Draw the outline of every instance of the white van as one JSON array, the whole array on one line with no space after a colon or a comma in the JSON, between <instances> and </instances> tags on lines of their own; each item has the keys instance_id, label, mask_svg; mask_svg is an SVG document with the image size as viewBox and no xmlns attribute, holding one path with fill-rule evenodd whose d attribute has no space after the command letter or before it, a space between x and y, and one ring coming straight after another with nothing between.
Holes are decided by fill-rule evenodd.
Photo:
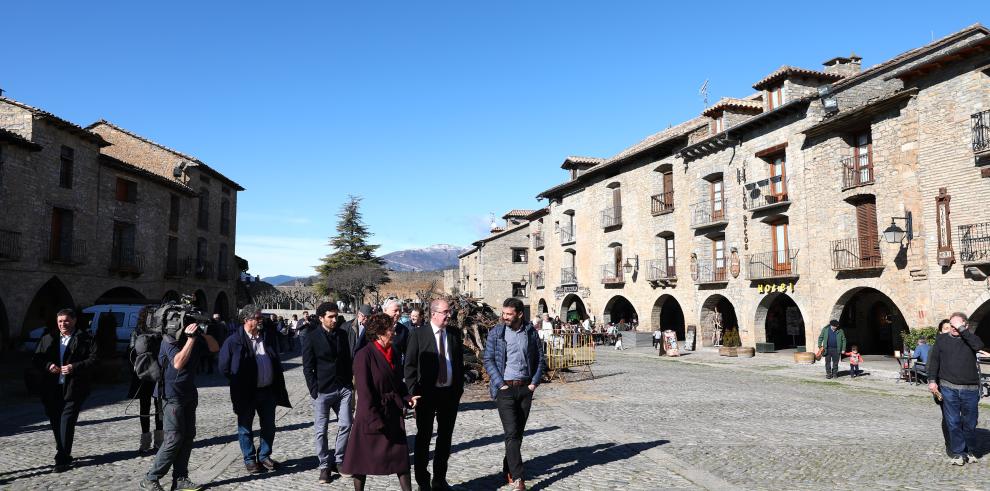
<instances>
[{"instance_id":1,"label":"white van","mask_svg":"<svg viewBox=\"0 0 990 491\"><path fill-rule=\"evenodd\" d=\"M85 329L94 335L100 320L102 316L110 316L114 318L116 325L116 352L121 353L126 353L130 340L131 335L137 325L139 312L146 305L142 304L104 304L100 305L94 305L83 310L80 318L77 323L77 328ZM23 351L34 352L40 339L44 335L45 328L41 327L31 330L23 345Z\"/></svg>"}]
</instances>

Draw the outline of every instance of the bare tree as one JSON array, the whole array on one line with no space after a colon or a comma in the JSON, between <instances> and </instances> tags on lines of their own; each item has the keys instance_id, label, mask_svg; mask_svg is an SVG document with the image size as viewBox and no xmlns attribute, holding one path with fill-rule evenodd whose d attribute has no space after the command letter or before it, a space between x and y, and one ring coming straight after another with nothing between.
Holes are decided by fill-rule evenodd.
<instances>
[{"instance_id":1,"label":"bare tree","mask_svg":"<svg viewBox=\"0 0 990 491\"><path fill-rule=\"evenodd\" d=\"M355 304L362 302L366 293L370 292L374 293L378 292L378 286L389 281L387 271L382 267L372 264L359 264L334 271L328 277L326 283L327 289L349 300L353 300Z\"/></svg>"}]
</instances>

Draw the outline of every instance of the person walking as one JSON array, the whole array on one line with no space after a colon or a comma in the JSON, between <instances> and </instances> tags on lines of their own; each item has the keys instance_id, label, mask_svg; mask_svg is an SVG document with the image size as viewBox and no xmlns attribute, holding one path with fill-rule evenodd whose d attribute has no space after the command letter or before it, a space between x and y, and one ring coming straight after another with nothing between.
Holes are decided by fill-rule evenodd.
<instances>
[{"instance_id":1,"label":"person walking","mask_svg":"<svg viewBox=\"0 0 990 491\"><path fill-rule=\"evenodd\" d=\"M841 353L845 352L846 348L846 337L844 331L839 328L839 322L833 318L827 326L823 327L818 338L817 346L819 355L825 357L826 379L836 378L838 375L838 364Z\"/></svg>"},{"instance_id":2,"label":"person walking","mask_svg":"<svg viewBox=\"0 0 990 491\"><path fill-rule=\"evenodd\" d=\"M929 381L929 389L938 399L941 395L943 417L948 430L949 439L950 463L954 465L979 462L975 455L977 437L976 430L978 419L978 405L980 397L980 378L977 362L976 353L984 348L984 342L969 329L967 316L960 312L955 312L949 317L950 323L949 332L938 335L931 350L928 367Z\"/></svg>"},{"instance_id":3,"label":"person walking","mask_svg":"<svg viewBox=\"0 0 990 491\"><path fill-rule=\"evenodd\" d=\"M363 347L367 344L367 339L364 332L366 319L372 315L372 309L370 305L365 304L360 306L354 318L346 322L343 326L347 334L351 355L353 357L357 350Z\"/></svg>"},{"instance_id":4,"label":"person walking","mask_svg":"<svg viewBox=\"0 0 990 491\"><path fill-rule=\"evenodd\" d=\"M381 313L369 316L365 327L370 343L357 352L354 362L354 377L357 394L357 407L354 418L353 431L348 441L342 472L353 476L355 490L360 491L364 489L367 475L397 475L402 491L411 491L410 469L403 412L406 406L415 407L418 397L410 397L402 380L402 368L399 354L395 351L393 339L396 322L393 316Z\"/></svg>"},{"instance_id":5,"label":"person walking","mask_svg":"<svg viewBox=\"0 0 990 491\"><path fill-rule=\"evenodd\" d=\"M351 427L353 400L352 359L347 332L337 326L338 305L332 302L324 302L318 306L316 312L320 326L301 339L302 348L303 372L310 395L313 400L315 445L318 464L320 483L330 483L333 473L338 473L344 459ZM327 429L331 409L336 414L338 430L332 455L328 446Z\"/></svg>"},{"instance_id":6,"label":"person walking","mask_svg":"<svg viewBox=\"0 0 990 491\"><path fill-rule=\"evenodd\" d=\"M862 355L859 352L858 346L854 344L851 347L849 352L844 352L843 355L848 356L850 365L850 378L856 378L862 374L861 366L863 359Z\"/></svg>"},{"instance_id":7,"label":"person walking","mask_svg":"<svg viewBox=\"0 0 990 491\"><path fill-rule=\"evenodd\" d=\"M75 428L81 409L91 390L91 373L98 365L98 350L93 338L87 331L76 329L77 316L74 310L66 308L56 312L57 333L47 332L40 338L32 359L33 366L40 374L40 396L55 439L56 451L53 472L60 473L70 470L73 463L72 450Z\"/></svg>"},{"instance_id":8,"label":"person walking","mask_svg":"<svg viewBox=\"0 0 990 491\"><path fill-rule=\"evenodd\" d=\"M503 302L501 322L490 330L483 357L485 368L490 378L490 396L495 401L504 432L505 454L503 461L503 470L513 490L525 490L524 469L521 452L522 440L535 391L541 382L546 361L543 347L532 324L523 322L524 308L522 301L516 298L508 298Z\"/></svg>"},{"instance_id":9,"label":"person walking","mask_svg":"<svg viewBox=\"0 0 990 491\"><path fill-rule=\"evenodd\" d=\"M414 468L417 483L422 489L444 490L450 488L446 478L451 450L452 436L464 382L463 359L463 341L459 329L447 329L447 322L451 314L449 303L441 299L431 302L429 328L415 329L409 337L404 375L408 393L420 398L415 410L417 430L415 442ZM437 436L433 462L433 474L428 473L429 450L435 419L437 424Z\"/></svg>"},{"instance_id":10,"label":"person walking","mask_svg":"<svg viewBox=\"0 0 990 491\"><path fill-rule=\"evenodd\" d=\"M230 397L237 420L238 438L247 472L254 474L263 470L274 471L279 466L272 456L275 433L275 406L291 407L285 383L279 352L276 346L277 339L273 339L273 332L264 332L260 327L263 318L260 309L253 305L246 305L237 315L244 326L241 332L227 338L220 351L219 360L220 370L229 381ZM260 445L256 449L253 438L253 422L256 413L259 419L260 435Z\"/></svg>"},{"instance_id":11,"label":"person walking","mask_svg":"<svg viewBox=\"0 0 990 491\"><path fill-rule=\"evenodd\" d=\"M395 331L391 337L391 341L398 357L399 365L404 367L404 361L409 335L409 329L405 324L401 322L401 303L396 299L392 298L385 301L382 307L382 312L390 316L393 320Z\"/></svg>"},{"instance_id":12,"label":"person walking","mask_svg":"<svg viewBox=\"0 0 990 491\"><path fill-rule=\"evenodd\" d=\"M139 402L139 422L141 430L138 453L143 454L160 447L163 439L162 404L161 398L155 396L155 383L142 380L132 368L131 373L131 380L127 395L129 399L137 398ZM136 327L132 332L128 348L129 359L133 365L137 355L137 344L147 325L147 319L156 310L150 306L146 306L139 311ZM155 410L154 418L155 424L155 430L152 435L150 425L152 402Z\"/></svg>"}]
</instances>

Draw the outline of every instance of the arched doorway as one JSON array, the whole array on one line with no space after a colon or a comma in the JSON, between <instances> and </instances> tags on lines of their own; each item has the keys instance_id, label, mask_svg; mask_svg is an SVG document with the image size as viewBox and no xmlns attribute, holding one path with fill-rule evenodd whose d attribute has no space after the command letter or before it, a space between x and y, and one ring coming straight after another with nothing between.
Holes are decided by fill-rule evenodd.
<instances>
[{"instance_id":1,"label":"arched doorway","mask_svg":"<svg viewBox=\"0 0 990 491\"><path fill-rule=\"evenodd\" d=\"M538 315L542 316L542 314L547 313L549 313L547 304L545 300L541 298L538 302Z\"/></svg>"},{"instance_id":2,"label":"arched doorway","mask_svg":"<svg viewBox=\"0 0 990 491\"><path fill-rule=\"evenodd\" d=\"M709 296L702 305L700 323L702 327L702 346L713 346L716 321L719 322L722 328L722 334L730 330L734 330L738 333L738 322L734 308L730 301L722 295L717 294Z\"/></svg>"},{"instance_id":3,"label":"arched doorway","mask_svg":"<svg viewBox=\"0 0 990 491\"><path fill-rule=\"evenodd\" d=\"M2 298L0 298L0 352L10 347L11 343L9 324L8 318Z\"/></svg>"},{"instance_id":4,"label":"arched doorway","mask_svg":"<svg viewBox=\"0 0 990 491\"><path fill-rule=\"evenodd\" d=\"M63 283L57 277L53 277L42 286L35 295L30 303L25 316L21 331L21 335L27 335L30 331L39 327L44 327L53 331L55 327L55 314L60 310L66 308L75 308L75 304L71 295Z\"/></svg>"},{"instance_id":5,"label":"arched doorway","mask_svg":"<svg viewBox=\"0 0 990 491\"><path fill-rule=\"evenodd\" d=\"M901 332L907 330L907 325L901 312L891 299L881 292L872 288L860 287L848 291L841 296L833 308L831 318L839 320L840 326L845 332L848 345L857 345L861 354L879 354L892 356L894 351L903 349Z\"/></svg>"},{"instance_id":6,"label":"arched doorway","mask_svg":"<svg viewBox=\"0 0 990 491\"><path fill-rule=\"evenodd\" d=\"M133 288L125 287L118 287L109 290L100 295L94 302L94 304L143 304L152 303L142 294Z\"/></svg>"},{"instance_id":7,"label":"arched doorway","mask_svg":"<svg viewBox=\"0 0 990 491\"><path fill-rule=\"evenodd\" d=\"M638 316L632 304L624 297L620 295L616 295L609 300L605 307L603 315L603 321L607 323L611 322L618 323L624 320L632 326L638 325Z\"/></svg>"},{"instance_id":8,"label":"arched doorway","mask_svg":"<svg viewBox=\"0 0 990 491\"><path fill-rule=\"evenodd\" d=\"M179 302L181 298L180 294L173 290L169 290L162 296L162 303L173 302Z\"/></svg>"},{"instance_id":9,"label":"arched doorway","mask_svg":"<svg viewBox=\"0 0 990 491\"><path fill-rule=\"evenodd\" d=\"M651 325L652 330L673 330L676 334L678 340L685 340L685 321L683 312L677 300L669 294L665 294L658 298L654 304L651 313Z\"/></svg>"},{"instance_id":10,"label":"arched doorway","mask_svg":"<svg viewBox=\"0 0 990 491\"><path fill-rule=\"evenodd\" d=\"M221 291L217 296L216 301L215 299L213 314L219 314L221 319L225 321L230 319L229 303L228 298L226 292Z\"/></svg>"},{"instance_id":11,"label":"arched doorway","mask_svg":"<svg viewBox=\"0 0 990 491\"><path fill-rule=\"evenodd\" d=\"M799 308L792 298L782 293L772 293L762 300L758 306L754 325L758 328L762 324L765 329L765 341L774 344L774 349L787 349L799 346L806 346L804 320Z\"/></svg>"},{"instance_id":12,"label":"arched doorway","mask_svg":"<svg viewBox=\"0 0 990 491\"><path fill-rule=\"evenodd\" d=\"M970 325L975 328L974 333L982 339L985 346L990 346L990 300L987 300L970 315Z\"/></svg>"},{"instance_id":13,"label":"arched doorway","mask_svg":"<svg viewBox=\"0 0 990 491\"><path fill-rule=\"evenodd\" d=\"M202 312L207 312L208 310L207 298L205 292L202 290L196 290L193 301L195 306Z\"/></svg>"},{"instance_id":14,"label":"arched doorway","mask_svg":"<svg viewBox=\"0 0 990 491\"><path fill-rule=\"evenodd\" d=\"M588 317L585 305L579 296L575 294L570 294L565 296L561 305L560 314L561 320L572 322L579 322L585 318Z\"/></svg>"}]
</instances>

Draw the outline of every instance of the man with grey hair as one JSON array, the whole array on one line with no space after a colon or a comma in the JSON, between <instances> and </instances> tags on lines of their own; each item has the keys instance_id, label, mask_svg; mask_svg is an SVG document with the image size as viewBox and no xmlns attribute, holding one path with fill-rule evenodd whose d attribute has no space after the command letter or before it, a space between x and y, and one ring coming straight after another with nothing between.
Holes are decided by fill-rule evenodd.
<instances>
[{"instance_id":1,"label":"man with grey hair","mask_svg":"<svg viewBox=\"0 0 990 491\"><path fill-rule=\"evenodd\" d=\"M976 431L981 385L976 353L984 348L984 342L969 328L967 315L956 311L949 317L950 325L948 332L939 334L931 350L928 367L929 389L942 402L941 407L949 438L950 463L954 465L979 462L975 454L979 445Z\"/></svg>"},{"instance_id":2,"label":"man with grey hair","mask_svg":"<svg viewBox=\"0 0 990 491\"><path fill-rule=\"evenodd\" d=\"M382 308L383 313L389 315L392 319L395 330L392 341L394 352L400 355L400 366L404 366L405 354L408 342L409 332L409 328L404 324L400 322L401 310L401 305L397 298L389 298L383 303Z\"/></svg>"},{"instance_id":3,"label":"man with grey hair","mask_svg":"<svg viewBox=\"0 0 990 491\"><path fill-rule=\"evenodd\" d=\"M364 304L358 309L354 318L346 322L343 326L348 338L348 343L350 348L351 358L360 349L367 344L367 339L365 335L364 325L367 318L372 315L372 309L370 305Z\"/></svg>"}]
</instances>

